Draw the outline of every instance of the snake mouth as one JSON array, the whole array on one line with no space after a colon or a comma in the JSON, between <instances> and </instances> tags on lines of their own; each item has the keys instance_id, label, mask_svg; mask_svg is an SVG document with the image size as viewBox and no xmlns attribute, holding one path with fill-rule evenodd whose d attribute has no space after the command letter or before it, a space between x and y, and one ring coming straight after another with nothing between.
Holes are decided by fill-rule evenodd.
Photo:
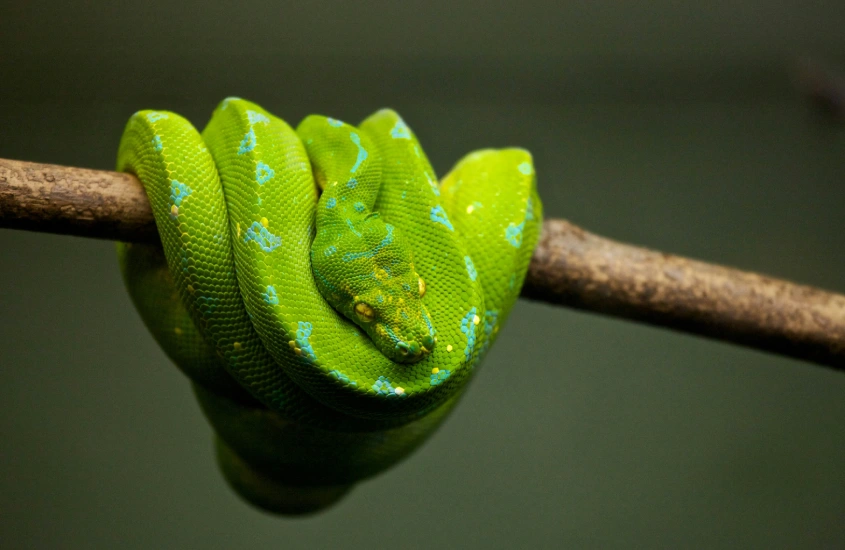
<instances>
[{"instance_id":1,"label":"snake mouth","mask_svg":"<svg viewBox=\"0 0 845 550\"><path fill-rule=\"evenodd\" d=\"M395 348L402 362L415 362L420 360L429 355L433 349L437 339L428 335L422 338L421 343L414 341L405 342L401 341L396 344Z\"/></svg>"}]
</instances>

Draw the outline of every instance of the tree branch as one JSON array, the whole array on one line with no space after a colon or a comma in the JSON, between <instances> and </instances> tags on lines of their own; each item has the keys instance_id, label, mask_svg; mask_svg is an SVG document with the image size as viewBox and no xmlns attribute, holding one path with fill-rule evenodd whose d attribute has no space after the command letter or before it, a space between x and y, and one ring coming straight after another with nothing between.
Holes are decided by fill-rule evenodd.
<instances>
[{"instance_id":1,"label":"tree branch","mask_svg":"<svg viewBox=\"0 0 845 550\"><path fill-rule=\"evenodd\" d=\"M522 293L522 297L591 311L714 338L809 361L845 371L845 295L619 243L594 235L564 220L546 219L539 244L533 256ZM156 242L158 238L150 206L140 182L129 174L0 159L0 227L135 242Z\"/></svg>"},{"instance_id":2,"label":"tree branch","mask_svg":"<svg viewBox=\"0 0 845 550\"><path fill-rule=\"evenodd\" d=\"M564 220L547 220L538 246L533 256L521 296L670 328L810 361L845 371L845 296L753 273L707 263L616 242L590 233Z\"/></svg>"}]
</instances>

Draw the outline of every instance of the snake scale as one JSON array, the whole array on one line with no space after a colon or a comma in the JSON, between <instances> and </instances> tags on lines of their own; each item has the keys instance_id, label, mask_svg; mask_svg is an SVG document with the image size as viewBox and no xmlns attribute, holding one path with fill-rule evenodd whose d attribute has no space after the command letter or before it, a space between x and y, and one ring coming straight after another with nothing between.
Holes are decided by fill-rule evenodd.
<instances>
[{"instance_id":1,"label":"snake scale","mask_svg":"<svg viewBox=\"0 0 845 550\"><path fill-rule=\"evenodd\" d=\"M336 502L357 482L385 470L419 446L446 417L504 323L518 295L537 239L542 215L531 155L523 149L480 150L464 157L440 182L409 126L393 110L379 110L356 127L335 119L312 114L295 129L254 103L230 97L219 104L202 134L181 116L169 111L142 110L130 118L119 145L117 169L136 174L146 187L162 245L118 244L118 257L129 294L149 330L166 353L190 379L201 408L215 430L217 460L227 481L247 501L270 512L289 514L316 512Z\"/></svg>"}]
</instances>

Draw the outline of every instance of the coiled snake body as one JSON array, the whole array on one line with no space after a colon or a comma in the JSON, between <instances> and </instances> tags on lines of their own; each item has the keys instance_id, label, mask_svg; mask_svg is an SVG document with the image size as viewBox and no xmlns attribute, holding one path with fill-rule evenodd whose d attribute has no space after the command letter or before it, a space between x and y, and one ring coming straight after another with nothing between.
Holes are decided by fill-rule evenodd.
<instances>
[{"instance_id":1,"label":"coiled snake body","mask_svg":"<svg viewBox=\"0 0 845 550\"><path fill-rule=\"evenodd\" d=\"M257 105L231 97L220 104L202 134L177 113L141 110L129 120L118 150L118 169L136 174L146 186L163 246L118 244L118 254L128 290L146 325L166 352L190 378L202 408L217 433L217 457L227 481L249 502L281 514L312 512L334 503L356 482L386 469L418 446L444 419L498 332L518 296L539 231L542 212L530 155L522 149L484 150L469 154L439 183L415 135L394 111L380 110L357 127L327 117L309 116L295 130Z\"/></svg>"}]
</instances>

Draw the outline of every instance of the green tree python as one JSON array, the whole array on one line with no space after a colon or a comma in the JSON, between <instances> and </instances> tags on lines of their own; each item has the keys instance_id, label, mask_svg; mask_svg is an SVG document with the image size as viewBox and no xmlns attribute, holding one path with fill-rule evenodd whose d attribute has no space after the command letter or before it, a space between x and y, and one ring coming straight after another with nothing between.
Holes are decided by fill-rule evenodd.
<instances>
[{"instance_id":1,"label":"green tree python","mask_svg":"<svg viewBox=\"0 0 845 550\"><path fill-rule=\"evenodd\" d=\"M440 182L410 127L393 110L379 110L356 127L330 117L311 115L295 129L254 103L230 97L219 104L202 133L174 112L145 110L131 116L119 145L117 169L136 174L146 187L162 246L118 243L118 256L128 291L143 320L165 352L190 379L201 408L215 430L217 461L228 483L246 500L268 511L285 514L317 512L340 499L357 482L387 469L415 449L434 431L452 409L515 304L538 236L542 214L531 155L523 149L481 150L465 156Z\"/></svg>"}]
</instances>

